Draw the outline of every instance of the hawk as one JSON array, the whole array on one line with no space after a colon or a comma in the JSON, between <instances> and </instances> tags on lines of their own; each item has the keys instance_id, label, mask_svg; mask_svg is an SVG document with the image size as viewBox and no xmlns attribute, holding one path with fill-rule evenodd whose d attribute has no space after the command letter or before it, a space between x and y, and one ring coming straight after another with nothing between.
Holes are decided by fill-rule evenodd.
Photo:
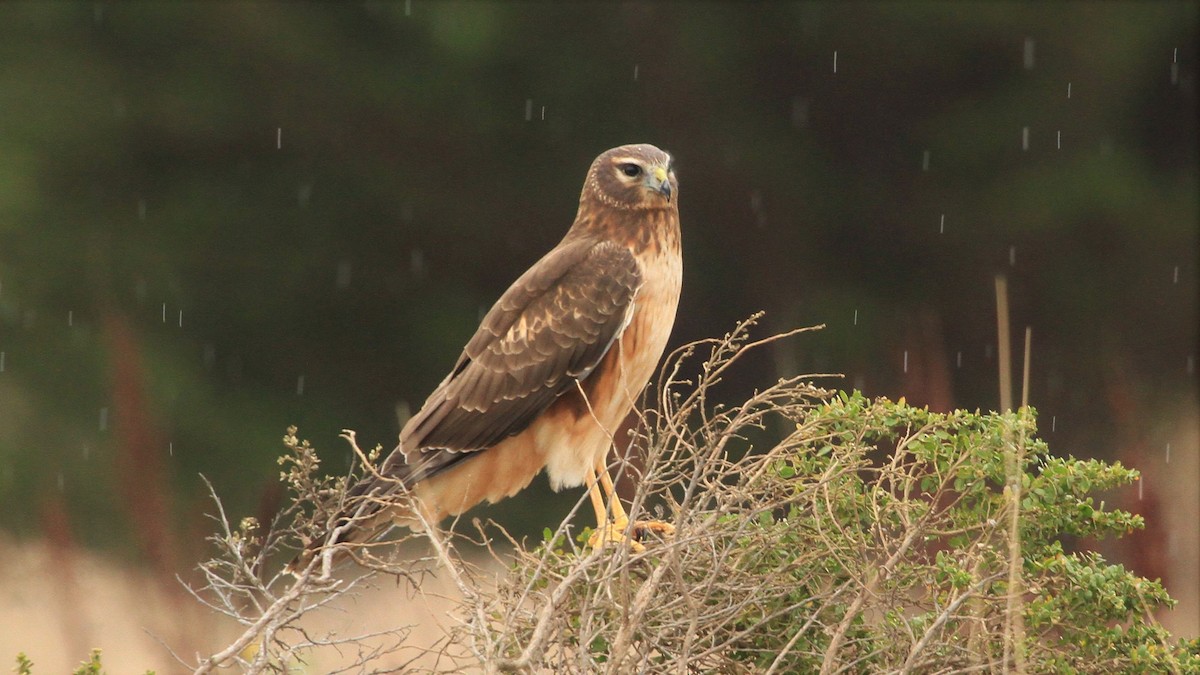
<instances>
[{"instance_id":1,"label":"hawk","mask_svg":"<svg viewBox=\"0 0 1200 675\"><path fill-rule=\"evenodd\" d=\"M461 513L485 500L495 502L520 492L544 469L554 490L586 484L598 523L590 545L622 540L630 522L614 491L606 460L615 435L657 367L674 322L682 279L677 183L671 155L651 145L639 144L613 148L596 157L586 175L574 223L559 244L519 277L491 308L450 371L400 433L399 444L383 462L378 476L368 475L348 489L345 510L334 519L335 531L316 540L290 566L299 571L325 545L371 541L395 524L415 529ZM634 527L670 533L671 525L659 522L638 522Z\"/></svg>"}]
</instances>

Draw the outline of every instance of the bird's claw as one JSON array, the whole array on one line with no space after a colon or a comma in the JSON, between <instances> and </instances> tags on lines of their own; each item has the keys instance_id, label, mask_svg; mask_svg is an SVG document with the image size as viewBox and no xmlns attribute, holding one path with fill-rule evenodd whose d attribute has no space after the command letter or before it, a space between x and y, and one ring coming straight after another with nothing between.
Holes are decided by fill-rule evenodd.
<instances>
[{"instance_id":1,"label":"bird's claw","mask_svg":"<svg viewBox=\"0 0 1200 675\"><path fill-rule=\"evenodd\" d=\"M631 552L638 553L645 551L645 547L641 542L646 532L654 532L664 537L671 537L675 531L674 526L667 522L655 520L641 521L635 521L630 528L628 518L620 518L608 522L594 530L589 538L588 543L589 548L598 549L610 543L624 545L628 547ZM626 537L627 528L630 536Z\"/></svg>"}]
</instances>

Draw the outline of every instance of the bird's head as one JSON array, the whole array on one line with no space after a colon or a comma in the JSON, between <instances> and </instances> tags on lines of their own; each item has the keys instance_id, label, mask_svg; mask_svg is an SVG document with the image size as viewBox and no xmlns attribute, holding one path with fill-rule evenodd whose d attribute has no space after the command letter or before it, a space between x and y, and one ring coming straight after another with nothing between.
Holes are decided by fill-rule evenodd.
<instances>
[{"instance_id":1,"label":"bird's head","mask_svg":"<svg viewBox=\"0 0 1200 675\"><path fill-rule=\"evenodd\" d=\"M613 208L637 210L677 208L678 188L671 155L650 144L633 144L611 149L599 155L591 165L583 191L582 200L595 199Z\"/></svg>"}]
</instances>

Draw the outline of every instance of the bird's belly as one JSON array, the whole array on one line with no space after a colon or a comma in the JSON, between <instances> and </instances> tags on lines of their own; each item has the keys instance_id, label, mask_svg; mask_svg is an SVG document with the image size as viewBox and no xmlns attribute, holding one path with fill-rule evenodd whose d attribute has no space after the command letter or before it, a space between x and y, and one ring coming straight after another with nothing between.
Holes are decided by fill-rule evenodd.
<instances>
[{"instance_id":1,"label":"bird's belly","mask_svg":"<svg viewBox=\"0 0 1200 675\"><path fill-rule=\"evenodd\" d=\"M484 501L493 503L512 496L527 487L544 466L544 459L538 449L535 438L527 431L503 441L489 449L468 457L453 467L416 484L413 495L423 504L428 520L435 523L447 516L456 516ZM413 522L400 522L400 524L412 527Z\"/></svg>"},{"instance_id":2,"label":"bird's belly","mask_svg":"<svg viewBox=\"0 0 1200 675\"><path fill-rule=\"evenodd\" d=\"M593 467L605 461L610 446L616 443L621 447L626 439L618 437L624 421L636 404L659 363L673 325L679 296L681 269L676 260L675 264L661 265L659 275L649 277L637 300L638 307L627 328L610 351L578 391L564 395L539 422L543 422L535 432L539 449L545 453L547 474L554 489L583 485L589 480Z\"/></svg>"},{"instance_id":3,"label":"bird's belly","mask_svg":"<svg viewBox=\"0 0 1200 675\"><path fill-rule=\"evenodd\" d=\"M583 485L590 481L598 457L604 457L617 431L613 425L598 423L585 411L584 415L577 417L571 407L563 406L561 414L555 416L561 423L555 424L548 419L550 423L541 425L534 430L537 446L543 454L547 475L552 488L556 490Z\"/></svg>"}]
</instances>

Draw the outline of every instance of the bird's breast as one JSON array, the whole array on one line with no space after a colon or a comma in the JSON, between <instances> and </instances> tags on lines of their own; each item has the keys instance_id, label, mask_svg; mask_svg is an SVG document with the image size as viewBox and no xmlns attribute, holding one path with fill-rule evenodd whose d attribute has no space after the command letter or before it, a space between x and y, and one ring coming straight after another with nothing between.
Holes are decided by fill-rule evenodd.
<instances>
[{"instance_id":1,"label":"bird's breast","mask_svg":"<svg viewBox=\"0 0 1200 675\"><path fill-rule=\"evenodd\" d=\"M628 327L620 339L620 356L627 383L639 393L647 384L662 355L674 324L681 290L682 264L678 254L667 251L654 251L643 258L643 284L634 300L634 312Z\"/></svg>"},{"instance_id":2,"label":"bird's breast","mask_svg":"<svg viewBox=\"0 0 1200 675\"><path fill-rule=\"evenodd\" d=\"M565 393L534 426L536 445L544 455L551 484L556 489L584 484L596 464L603 461L613 443L624 445L617 436L626 418L634 407L659 364L674 323L682 284L682 263L679 246L677 218L656 229L659 235L651 241L636 239L630 242L630 248L641 265L642 283L633 300L633 312L626 327L597 366L575 391Z\"/></svg>"},{"instance_id":3,"label":"bird's breast","mask_svg":"<svg viewBox=\"0 0 1200 675\"><path fill-rule=\"evenodd\" d=\"M613 434L634 406L659 364L673 326L681 290L682 264L677 252L662 251L642 252L643 282L633 301L633 312L627 326L591 376L583 382L583 392L587 399L585 407L577 410L586 425L602 427Z\"/></svg>"}]
</instances>

